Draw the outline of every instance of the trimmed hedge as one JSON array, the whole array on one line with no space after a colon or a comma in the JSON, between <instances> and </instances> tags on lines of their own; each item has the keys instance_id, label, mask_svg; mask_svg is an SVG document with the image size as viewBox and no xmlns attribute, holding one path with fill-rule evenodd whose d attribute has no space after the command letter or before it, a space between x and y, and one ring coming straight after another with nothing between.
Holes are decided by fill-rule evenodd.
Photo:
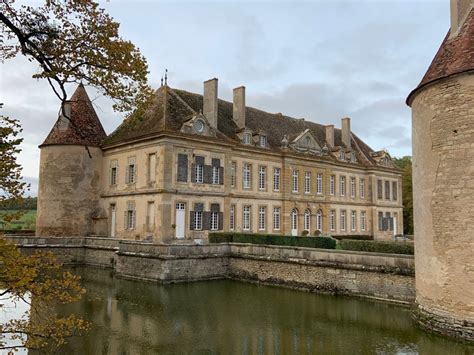
<instances>
[{"instance_id":1,"label":"trimmed hedge","mask_svg":"<svg viewBox=\"0 0 474 355\"><path fill-rule=\"evenodd\" d=\"M367 235L343 235L339 236L331 236L335 239L340 240L372 240L374 239L373 236Z\"/></svg>"},{"instance_id":2,"label":"trimmed hedge","mask_svg":"<svg viewBox=\"0 0 474 355\"><path fill-rule=\"evenodd\" d=\"M244 243L264 245L270 245L291 246L315 248L330 249L335 249L336 245L336 240L328 237L303 237L287 236L264 234L233 233L232 233L209 233L209 243L228 243L232 242L237 243Z\"/></svg>"},{"instance_id":3,"label":"trimmed hedge","mask_svg":"<svg viewBox=\"0 0 474 355\"><path fill-rule=\"evenodd\" d=\"M376 241L354 240L349 240L345 239L340 241L339 242L340 249L344 250L359 251L371 252L384 253L403 254L414 255L414 244L410 242L388 242Z\"/></svg>"}]
</instances>

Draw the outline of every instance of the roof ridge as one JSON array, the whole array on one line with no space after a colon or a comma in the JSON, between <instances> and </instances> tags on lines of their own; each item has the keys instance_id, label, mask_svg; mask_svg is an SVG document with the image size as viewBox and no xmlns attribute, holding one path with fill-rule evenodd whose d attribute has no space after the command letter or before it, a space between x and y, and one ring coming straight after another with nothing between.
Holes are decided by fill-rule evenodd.
<instances>
[{"instance_id":1,"label":"roof ridge","mask_svg":"<svg viewBox=\"0 0 474 355\"><path fill-rule=\"evenodd\" d=\"M184 104L186 108L188 108L192 113L197 114L197 112L188 105L172 88L168 88L171 94L173 94L180 102Z\"/></svg>"}]
</instances>

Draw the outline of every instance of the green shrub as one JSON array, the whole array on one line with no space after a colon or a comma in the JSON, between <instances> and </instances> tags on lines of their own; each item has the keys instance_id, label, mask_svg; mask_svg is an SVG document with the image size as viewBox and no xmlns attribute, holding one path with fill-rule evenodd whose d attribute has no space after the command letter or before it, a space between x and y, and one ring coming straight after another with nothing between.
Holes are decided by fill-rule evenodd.
<instances>
[{"instance_id":1,"label":"green shrub","mask_svg":"<svg viewBox=\"0 0 474 355\"><path fill-rule=\"evenodd\" d=\"M338 236L334 236L332 237L338 240L373 240L373 236L367 235L342 235Z\"/></svg>"},{"instance_id":2,"label":"green shrub","mask_svg":"<svg viewBox=\"0 0 474 355\"><path fill-rule=\"evenodd\" d=\"M227 243L231 242L238 243L246 243L264 245L271 245L292 246L327 249L335 249L336 245L336 240L328 237L303 237L287 236L264 234L238 233L209 233L209 243Z\"/></svg>"},{"instance_id":3,"label":"green shrub","mask_svg":"<svg viewBox=\"0 0 474 355\"><path fill-rule=\"evenodd\" d=\"M351 240L345 239L338 242L342 250L362 251L369 252L388 253L399 254L403 254L414 255L414 244L410 242L387 242L377 241L355 240Z\"/></svg>"}]
</instances>

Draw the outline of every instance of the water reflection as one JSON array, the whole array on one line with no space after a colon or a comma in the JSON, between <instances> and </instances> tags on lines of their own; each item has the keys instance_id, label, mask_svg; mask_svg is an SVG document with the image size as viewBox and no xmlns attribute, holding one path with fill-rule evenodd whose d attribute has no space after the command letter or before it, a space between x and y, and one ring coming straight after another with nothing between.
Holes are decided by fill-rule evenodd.
<instances>
[{"instance_id":1,"label":"water reflection","mask_svg":"<svg viewBox=\"0 0 474 355\"><path fill-rule=\"evenodd\" d=\"M409 310L403 307L353 298L329 296L225 280L184 284L166 285L125 280L114 277L111 272L89 268L75 269L84 278L84 285L88 291L85 299L62 310L66 312L75 311L93 323L93 328L87 336L73 340L60 352L70 354L175 354L179 353L194 354L415 354L474 354L474 347L469 346L423 332L415 328L410 317Z\"/></svg>"}]
</instances>

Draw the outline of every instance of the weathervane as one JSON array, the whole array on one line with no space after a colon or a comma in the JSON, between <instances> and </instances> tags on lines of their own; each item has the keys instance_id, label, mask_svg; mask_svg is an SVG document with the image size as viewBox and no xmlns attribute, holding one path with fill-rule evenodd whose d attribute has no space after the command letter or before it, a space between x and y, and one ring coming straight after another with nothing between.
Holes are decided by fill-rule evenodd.
<instances>
[{"instance_id":1,"label":"weathervane","mask_svg":"<svg viewBox=\"0 0 474 355\"><path fill-rule=\"evenodd\" d=\"M166 68L165 70L164 83L166 87L167 85L167 75L168 71Z\"/></svg>"}]
</instances>

